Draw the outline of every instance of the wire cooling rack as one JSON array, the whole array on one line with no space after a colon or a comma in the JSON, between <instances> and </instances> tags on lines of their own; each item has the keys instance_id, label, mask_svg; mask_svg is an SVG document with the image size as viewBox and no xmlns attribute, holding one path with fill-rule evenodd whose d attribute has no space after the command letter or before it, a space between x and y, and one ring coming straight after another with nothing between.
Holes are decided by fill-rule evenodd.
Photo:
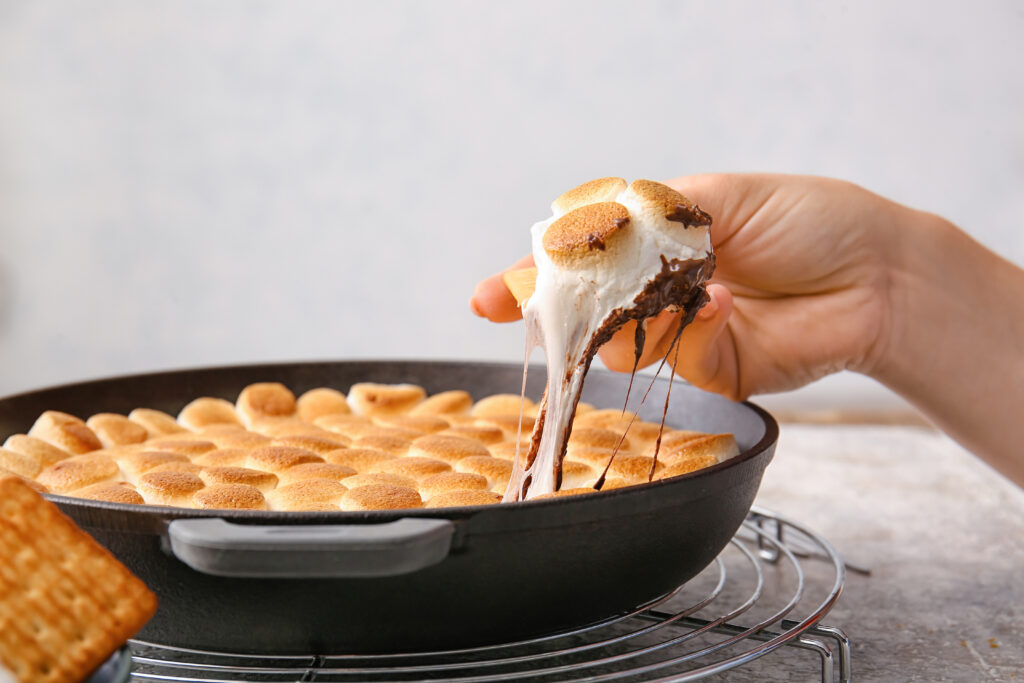
<instances>
[{"instance_id":1,"label":"wire cooling rack","mask_svg":"<svg viewBox=\"0 0 1024 683\"><path fill-rule=\"evenodd\" d=\"M448 681L463 683L491 683L502 681L692 681L734 669L734 676L756 665L764 674L750 672L756 681L769 676L787 681L793 672L819 668L823 683L846 682L851 678L850 642L841 629L820 624L839 597L845 574L843 561L827 541L804 526L756 507L727 547L704 572L672 592L629 613L563 633L513 643L441 652L364 655L258 656L175 648L131 640L132 680L217 683L256 682L367 682Z\"/></svg>"}]
</instances>

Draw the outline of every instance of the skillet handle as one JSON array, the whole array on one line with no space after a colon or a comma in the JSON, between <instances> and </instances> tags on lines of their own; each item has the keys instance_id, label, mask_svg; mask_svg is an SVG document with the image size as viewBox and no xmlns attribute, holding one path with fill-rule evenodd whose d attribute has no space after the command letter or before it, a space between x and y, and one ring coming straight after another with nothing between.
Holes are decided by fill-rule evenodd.
<instances>
[{"instance_id":1,"label":"skillet handle","mask_svg":"<svg viewBox=\"0 0 1024 683\"><path fill-rule=\"evenodd\" d=\"M199 572L220 576L255 578L341 578L394 576L414 572L441 562L449 553L455 526L452 521L443 519L405 518L385 524L345 525L266 526L234 524L220 518L174 519L168 529L171 551L175 557Z\"/></svg>"}]
</instances>

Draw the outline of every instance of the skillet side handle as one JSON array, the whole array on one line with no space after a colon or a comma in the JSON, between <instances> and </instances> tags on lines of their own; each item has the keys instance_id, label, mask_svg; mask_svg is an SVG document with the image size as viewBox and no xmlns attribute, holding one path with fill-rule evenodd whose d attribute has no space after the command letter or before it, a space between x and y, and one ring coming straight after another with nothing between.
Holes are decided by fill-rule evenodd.
<instances>
[{"instance_id":1,"label":"skillet side handle","mask_svg":"<svg viewBox=\"0 0 1024 683\"><path fill-rule=\"evenodd\" d=\"M168 529L171 553L180 561L202 573L228 577L289 579L383 577L412 573L441 562L449 553L455 525L452 521L441 519L405 518L385 524L345 525L266 526L234 524L220 518L174 519Z\"/></svg>"}]
</instances>

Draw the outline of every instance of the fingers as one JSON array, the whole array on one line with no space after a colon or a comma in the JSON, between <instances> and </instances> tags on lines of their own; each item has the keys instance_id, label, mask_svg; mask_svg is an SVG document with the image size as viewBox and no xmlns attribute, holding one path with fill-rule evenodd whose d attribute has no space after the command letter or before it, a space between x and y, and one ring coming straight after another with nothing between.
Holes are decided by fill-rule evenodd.
<instances>
[{"instance_id":1,"label":"fingers","mask_svg":"<svg viewBox=\"0 0 1024 683\"><path fill-rule=\"evenodd\" d=\"M477 315L488 319L494 322L509 322L521 319L522 315L518 304L506 286L502 278L503 271L485 279L477 285L473 296L470 301L470 308ZM534 266L533 255L522 258L507 270L514 270Z\"/></svg>"},{"instance_id":2,"label":"fingers","mask_svg":"<svg viewBox=\"0 0 1024 683\"><path fill-rule=\"evenodd\" d=\"M738 397L737 374L731 336L726 329L733 306L732 294L723 285L713 284L708 286L709 302L699 312L691 324L685 328L681 336L676 372L695 386L734 398ZM647 340L639 365L645 367L659 361L669 353L678 325L679 314L664 312L648 321ZM632 370L634 361L634 323L622 329L600 350L599 355L606 366L615 371L628 372Z\"/></svg>"},{"instance_id":3,"label":"fingers","mask_svg":"<svg viewBox=\"0 0 1024 683\"><path fill-rule=\"evenodd\" d=\"M732 337L727 328L733 305L732 295L726 287L718 284L712 284L707 287L710 300L681 335L678 359L675 372L697 387L736 399L740 398L738 384L738 371Z\"/></svg>"}]
</instances>

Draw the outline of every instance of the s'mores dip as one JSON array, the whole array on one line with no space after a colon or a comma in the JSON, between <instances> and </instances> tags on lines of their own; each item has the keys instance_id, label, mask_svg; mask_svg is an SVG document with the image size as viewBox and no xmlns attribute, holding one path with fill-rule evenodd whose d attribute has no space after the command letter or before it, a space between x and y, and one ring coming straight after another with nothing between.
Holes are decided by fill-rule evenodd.
<instances>
[{"instance_id":1,"label":"s'mores dip","mask_svg":"<svg viewBox=\"0 0 1024 683\"><path fill-rule=\"evenodd\" d=\"M545 350L548 381L525 458L518 457L504 501L514 501L552 494L562 486L563 466L574 416L585 375L598 348L629 321L637 321L637 358L644 343L644 322L667 308L682 312L677 335L709 298L704 287L715 266L709 231L712 218L685 196L662 184L647 180L628 182L621 178L602 178L585 183L555 199L551 217L532 226L531 233L536 272L532 292L521 303L526 326L526 356L538 345ZM524 284L521 277L505 278L513 293Z\"/></svg>"},{"instance_id":2,"label":"s'mores dip","mask_svg":"<svg viewBox=\"0 0 1024 683\"><path fill-rule=\"evenodd\" d=\"M50 410L41 414L26 434L13 434L0 445L0 477L9 476L42 493L120 504L169 506L199 509L286 512L395 510L500 504L513 472L516 454L524 452L540 405L516 394L493 394L476 399L460 388L431 394L417 385L362 382L345 387L316 387L297 395L281 382L265 381L244 386L236 397L182 397L183 408L175 415L140 406L123 415L100 411L87 418ZM656 480L712 465L737 453L732 436L666 429L657 464L653 456L660 425L624 419L620 411L578 403L576 429L568 441L560 495L579 495L647 483L652 468Z\"/></svg>"}]
</instances>

